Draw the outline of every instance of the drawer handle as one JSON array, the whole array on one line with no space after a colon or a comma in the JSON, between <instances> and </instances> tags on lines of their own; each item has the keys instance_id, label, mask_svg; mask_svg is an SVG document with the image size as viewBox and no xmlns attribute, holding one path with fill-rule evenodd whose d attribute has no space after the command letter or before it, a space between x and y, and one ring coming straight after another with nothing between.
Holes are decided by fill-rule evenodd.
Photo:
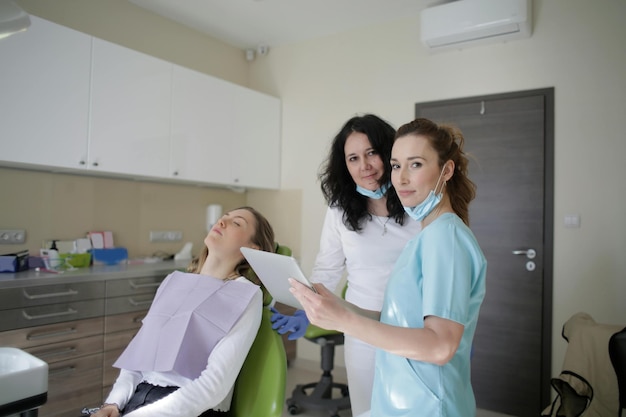
<instances>
[{"instance_id":1,"label":"drawer handle","mask_svg":"<svg viewBox=\"0 0 626 417\"><path fill-rule=\"evenodd\" d=\"M35 354L41 359L48 358L57 356L61 356L74 353L78 350L74 347L66 347L68 348L58 349L53 351L49 351L39 352Z\"/></svg>"},{"instance_id":2,"label":"drawer handle","mask_svg":"<svg viewBox=\"0 0 626 417\"><path fill-rule=\"evenodd\" d=\"M129 301L130 304L134 306L137 306L148 305L152 303L152 300L142 301L136 301L132 298L130 298Z\"/></svg>"},{"instance_id":3,"label":"drawer handle","mask_svg":"<svg viewBox=\"0 0 626 417\"><path fill-rule=\"evenodd\" d=\"M63 316L75 314L77 313L77 310L71 309L73 308L68 308L66 311L62 312L37 315L32 315L28 314L24 309L22 312L23 316L28 320L33 320L47 318Z\"/></svg>"},{"instance_id":4,"label":"drawer handle","mask_svg":"<svg viewBox=\"0 0 626 417\"><path fill-rule=\"evenodd\" d=\"M78 291L70 289L67 291L62 292L50 293L36 295L32 295L27 293L26 289L24 289L23 292L24 297L30 300L31 300L56 297L65 296L70 296L77 295Z\"/></svg>"},{"instance_id":5,"label":"drawer handle","mask_svg":"<svg viewBox=\"0 0 626 417\"><path fill-rule=\"evenodd\" d=\"M129 281L129 284L132 289L146 288L151 287L157 287L161 284L159 282L140 284L136 284L133 280Z\"/></svg>"},{"instance_id":6,"label":"drawer handle","mask_svg":"<svg viewBox=\"0 0 626 417\"><path fill-rule=\"evenodd\" d=\"M54 377L67 374L72 373L76 370L75 366L66 366L66 367L55 369L49 371L49 376Z\"/></svg>"},{"instance_id":7,"label":"drawer handle","mask_svg":"<svg viewBox=\"0 0 626 417\"><path fill-rule=\"evenodd\" d=\"M31 340L36 340L48 338L53 337L62 336L70 334L76 333L76 328L72 327L65 330L63 330L52 332L41 333L35 334L31 334L27 335L26 339L30 341Z\"/></svg>"}]
</instances>

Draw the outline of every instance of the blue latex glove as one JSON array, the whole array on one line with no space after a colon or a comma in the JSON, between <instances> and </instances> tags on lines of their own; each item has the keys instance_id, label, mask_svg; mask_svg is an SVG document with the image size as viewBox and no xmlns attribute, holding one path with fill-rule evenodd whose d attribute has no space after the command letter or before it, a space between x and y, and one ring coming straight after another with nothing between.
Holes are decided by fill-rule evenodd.
<instances>
[{"instance_id":1,"label":"blue latex glove","mask_svg":"<svg viewBox=\"0 0 626 417\"><path fill-rule=\"evenodd\" d=\"M293 316L284 315L272 307L271 310L274 313L269 320L273 323L272 329L278 329L277 332L281 335L291 331L292 333L288 335L288 340L296 340L304 335L309 324L310 323L304 311L302 310L297 310Z\"/></svg>"}]
</instances>

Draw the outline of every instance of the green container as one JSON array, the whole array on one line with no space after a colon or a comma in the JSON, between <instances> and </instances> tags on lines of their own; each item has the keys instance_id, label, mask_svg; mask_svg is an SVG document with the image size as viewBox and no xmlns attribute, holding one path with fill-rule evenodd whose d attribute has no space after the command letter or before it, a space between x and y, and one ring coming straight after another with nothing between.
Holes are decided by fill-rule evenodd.
<instances>
[{"instance_id":1,"label":"green container","mask_svg":"<svg viewBox=\"0 0 626 417\"><path fill-rule=\"evenodd\" d=\"M91 263L91 254L89 253L74 254L70 253L60 253L59 256L61 260L61 266L66 265L70 265L76 268L89 267Z\"/></svg>"}]
</instances>

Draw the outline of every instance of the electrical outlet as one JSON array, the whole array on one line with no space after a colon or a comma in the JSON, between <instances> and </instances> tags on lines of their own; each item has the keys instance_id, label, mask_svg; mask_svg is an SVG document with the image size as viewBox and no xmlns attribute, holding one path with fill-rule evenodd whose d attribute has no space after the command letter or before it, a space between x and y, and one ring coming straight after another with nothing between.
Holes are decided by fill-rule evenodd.
<instances>
[{"instance_id":1,"label":"electrical outlet","mask_svg":"<svg viewBox=\"0 0 626 417\"><path fill-rule=\"evenodd\" d=\"M182 241L182 231L150 231L150 242L156 242L177 241Z\"/></svg>"},{"instance_id":2,"label":"electrical outlet","mask_svg":"<svg viewBox=\"0 0 626 417\"><path fill-rule=\"evenodd\" d=\"M23 229L0 229L0 244L20 244L25 242L26 238L26 231Z\"/></svg>"}]
</instances>

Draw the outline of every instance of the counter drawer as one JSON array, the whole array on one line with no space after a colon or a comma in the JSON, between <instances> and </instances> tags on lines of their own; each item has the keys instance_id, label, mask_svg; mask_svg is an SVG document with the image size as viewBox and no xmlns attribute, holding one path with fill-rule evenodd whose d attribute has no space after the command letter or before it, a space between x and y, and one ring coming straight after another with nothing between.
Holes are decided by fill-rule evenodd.
<instances>
[{"instance_id":1,"label":"counter drawer","mask_svg":"<svg viewBox=\"0 0 626 417\"><path fill-rule=\"evenodd\" d=\"M142 311L120 314L105 317L105 325L103 371L103 388L106 392L115 381L119 373L119 369L112 367L114 363L140 329L143 319L147 313L147 309Z\"/></svg>"},{"instance_id":2,"label":"counter drawer","mask_svg":"<svg viewBox=\"0 0 626 417\"><path fill-rule=\"evenodd\" d=\"M117 280L111 280L106 282L106 298L128 295L141 294L152 294L153 297L159 285L166 277L162 275L136 278Z\"/></svg>"},{"instance_id":3,"label":"counter drawer","mask_svg":"<svg viewBox=\"0 0 626 417\"><path fill-rule=\"evenodd\" d=\"M39 286L12 288L0 290L0 310L7 310L25 307L37 306L60 303L66 303L85 300L103 298L105 287L105 282L79 282L81 283L54 284Z\"/></svg>"},{"instance_id":4,"label":"counter drawer","mask_svg":"<svg viewBox=\"0 0 626 417\"><path fill-rule=\"evenodd\" d=\"M126 347L105 352L104 351L103 372L103 379L102 383L103 387L107 393L110 389L119 375L120 371L119 368L112 367L113 365L123 352Z\"/></svg>"},{"instance_id":5,"label":"counter drawer","mask_svg":"<svg viewBox=\"0 0 626 417\"><path fill-rule=\"evenodd\" d=\"M149 309L149 308L154 298L153 292L148 294L138 294L112 298L107 298L105 310L107 316L131 312L143 311Z\"/></svg>"},{"instance_id":6,"label":"counter drawer","mask_svg":"<svg viewBox=\"0 0 626 417\"><path fill-rule=\"evenodd\" d=\"M3 345L26 349L39 345L63 342L69 340L97 335L102 335L103 331L104 321L102 317L88 319L40 326L2 332L0 336Z\"/></svg>"},{"instance_id":7,"label":"counter drawer","mask_svg":"<svg viewBox=\"0 0 626 417\"><path fill-rule=\"evenodd\" d=\"M47 324L58 323L80 319L102 316L104 313L104 299L99 300L79 301L77 302L28 307L3 311L0 317L0 331L18 329L32 327Z\"/></svg>"},{"instance_id":8,"label":"counter drawer","mask_svg":"<svg viewBox=\"0 0 626 417\"><path fill-rule=\"evenodd\" d=\"M71 360L58 362L49 366L49 380L48 401L39 410L39 416L46 417L59 416L77 417L84 406L96 406L102 403L102 354L97 354Z\"/></svg>"},{"instance_id":9,"label":"counter drawer","mask_svg":"<svg viewBox=\"0 0 626 417\"><path fill-rule=\"evenodd\" d=\"M128 330L130 331L117 332L113 334L106 335L104 341L104 351L117 350L121 349L121 350L125 349L136 334L137 334L138 330Z\"/></svg>"},{"instance_id":10,"label":"counter drawer","mask_svg":"<svg viewBox=\"0 0 626 417\"><path fill-rule=\"evenodd\" d=\"M63 360L73 359L78 357L101 353L103 344L103 335L93 336L56 343L25 349L29 353L45 361L50 365Z\"/></svg>"},{"instance_id":11,"label":"counter drawer","mask_svg":"<svg viewBox=\"0 0 626 417\"><path fill-rule=\"evenodd\" d=\"M139 311L135 311L128 313L112 315L109 315L104 318L104 332L107 334L128 330L137 330L142 326L142 321L147 314L148 310L143 310Z\"/></svg>"}]
</instances>

